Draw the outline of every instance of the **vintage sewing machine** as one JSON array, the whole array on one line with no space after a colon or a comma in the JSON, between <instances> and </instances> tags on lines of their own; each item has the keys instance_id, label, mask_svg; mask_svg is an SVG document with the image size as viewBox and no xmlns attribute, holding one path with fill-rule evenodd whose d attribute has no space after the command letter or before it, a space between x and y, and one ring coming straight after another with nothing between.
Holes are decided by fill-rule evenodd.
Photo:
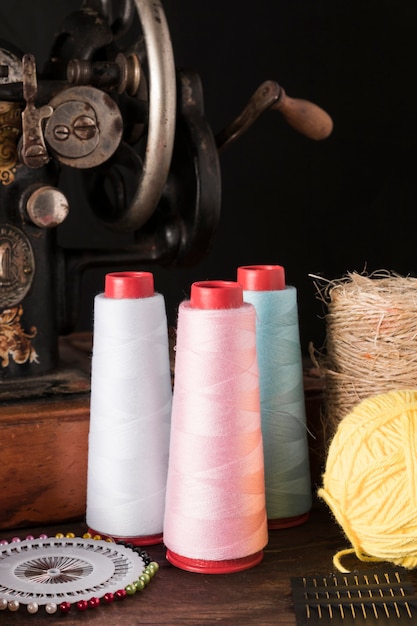
<instances>
[{"instance_id":1,"label":"vintage sewing machine","mask_svg":"<svg viewBox=\"0 0 417 626\"><path fill-rule=\"evenodd\" d=\"M15 49L12 43L0 41L0 442L2 493L0 497L0 529L76 518L84 515L89 403L89 375L76 354L75 345L61 340L73 331L79 298L80 278L86 268L100 266L139 268L144 262L176 266L197 264L215 237L221 206L221 184L220 151L242 134L265 110L276 109L297 129L315 140L329 136L333 124L327 114L313 103L291 99L277 83L268 80L257 89L237 119L215 135L205 117L202 86L198 74L176 69L167 22L160 2L152 0L122 0L118 2L86 0L61 25L44 68L38 67L34 56ZM117 249L66 250L57 245L57 231L72 209L60 182L74 174L74 184L82 188L97 222L115 233L130 233L131 242Z\"/></svg>"}]
</instances>

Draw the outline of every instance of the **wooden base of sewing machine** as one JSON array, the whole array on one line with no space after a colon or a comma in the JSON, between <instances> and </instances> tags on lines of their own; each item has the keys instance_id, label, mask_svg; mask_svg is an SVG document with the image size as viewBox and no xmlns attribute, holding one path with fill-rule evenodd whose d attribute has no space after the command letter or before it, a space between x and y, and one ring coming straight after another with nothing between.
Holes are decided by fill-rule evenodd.
<instances>
[{"instance_id":1,"label":"wooden base of sewing machine","mask_svg":"<svg viewBox=\"0 0 417 626\"><path fill-rule=\"evenodd\" d=\"M0 529L7 529L59 523L76 520L83 520L85 516L89 419L89 372L91 348L91 334L79 334L62 339L61 352L64 365L63 372L52 381L48 378L30 382L32 386L37 385L40 390L40 397L30 398L22 386L20 398L0 403L0 472L1 480L0 503ZM313 436L309 438L311 471L313 487L318 484L324 457L320 417L322 396L322 383L310 370L306 370L304 381L308 427Z\"/></svg>"},{"instance_id":2,"label":"wooden base of sewing machine","mask_svg":"<svg viewBox=\"0 0 417 626\"><path fill-rule=\"evenodd\" d=\"M47 524L83 518L85 514L90 388L89 371L91 344L91 334L81 334L61 339L60 352L62 365L56 373L27 381L15 381L2 387L0 409L0 474L1 478L0 505L0 528L4 529L28 526L35 524Z\"/></svg>"},{"instance_id":3,"label":"wooden base of sewing machine","mask_svg":"<svg viewBox=\"0 0 417 626\"><path fill-rule=\"evenodd\" d=\"M0 449L2 484L0 495L0 528L7 528L37 524L47 524L60 521L83 518L85 512L87 459L87 444L89 424L89 396L62 400L25 402L0 407L0 428L1 436Z\"/></svg>"}]
</instances>

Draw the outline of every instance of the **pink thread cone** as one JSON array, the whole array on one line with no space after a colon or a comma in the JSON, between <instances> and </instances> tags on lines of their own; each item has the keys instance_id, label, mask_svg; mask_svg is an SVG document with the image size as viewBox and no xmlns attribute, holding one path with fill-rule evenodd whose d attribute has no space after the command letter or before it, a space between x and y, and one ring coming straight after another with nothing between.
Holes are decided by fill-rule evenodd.
<instances>
[{"instance_id":1,"label":"pink thread cone","mask_svg":"<svg viewBox=\"0 0 417 626\"><path fill-rule=\"evenodd\" d=\"M180 305L178 321L170 454L164 526L164 542L167 547L167 559L176 566L189 571L207 573L229 573L253 567L261 561L267 540L262 437L260 423L260 406L255 334L255 311L252 305L244 304L240 284L224 281L193 283L190 300Z\"/></svg>"}]
</instances>

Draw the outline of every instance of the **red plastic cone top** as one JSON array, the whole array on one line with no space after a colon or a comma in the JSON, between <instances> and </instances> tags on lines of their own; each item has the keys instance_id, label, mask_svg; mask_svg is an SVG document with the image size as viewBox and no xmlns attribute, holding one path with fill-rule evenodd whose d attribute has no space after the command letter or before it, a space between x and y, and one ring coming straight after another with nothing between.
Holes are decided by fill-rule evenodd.
<instances>
[{"instance_id":1,"label":"red plastic cone top","mask_svg":"<svg viewBox=\"0 0 417 626\"><path fill-rule=\"evenodd\" d=\"M199 281L192 284L190 300L191 307L201 309L223 309L238 308L243 305L243 289L239 282L219 280L212 280L208 281Z\"/></svg>"},{"instance_id":2,"label":"red plastic cone top","mask_svg":"<svg viewBox=\"0 0 417 626\"><path fill-rule=\"evenodd\" d=\"M284 267L277 265L252 265L248 266L242 266L238 268L237 276L237 280L242 286L245 291L263 291L282 290L286 288L285 279L285 272Z\"/></svg>"},{"instance_id":3,"label":"red plastic cone top","mask_svg":"<svg viewBox=\"0 0 417 626\"><path fill-rule=\"evenodd\" d=\"M154 281L152 272L142 272L130 271L128 272L120 272L108 273L105 278L105 296L110 298L121 299L134 299L150 297L154 296Z\"/></svg>"}]
</instances>

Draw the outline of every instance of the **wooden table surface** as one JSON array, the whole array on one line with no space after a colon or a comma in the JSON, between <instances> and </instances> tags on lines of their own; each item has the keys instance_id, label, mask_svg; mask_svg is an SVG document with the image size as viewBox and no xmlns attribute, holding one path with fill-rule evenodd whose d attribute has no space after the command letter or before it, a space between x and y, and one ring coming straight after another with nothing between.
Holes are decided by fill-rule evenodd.
<instances>
[{"instance_id":1,"label":"wooden table surface","mask_svg":"<svg viewBox=\"0 0 417 626\"><path fill-rule=\"evenodd\" d=\"M159 563L160 569L144 591L117 603L81 612L74 607L68 614L47 615L42 607L36 615L29 615L23 606L16 614L6 610L0 613L0 626L7 624L48 624L53 625L96 624L116 626L153 625L182 626L204 626L210 624L237 626L270 626L274 625L295 626L296 620L292 604L291 577L300 577L314 575L328 575L334 571L332 560L333 554L339 549L347 546L341 530L333 520L329 511L322 503L315 502L308 521L297 527L270 531L268 544L264 551L263 561L255 567L239 573L206 575L183 571L170 564L165 557L165 547L161 544L147 547L150 556ZM15 535L22 538L29 534L36 536L43 532L51 536L58 532L74 532L80 537L86 530L85 524L79 523L1 532L0 538L10 539Z\"/></svg>"},{"instance_id":2,"label":"wooden table surface","mask_svg":"<svg viewBox=\"0 0 417 626\"><path fill-rule=\"evenodd\" d=\"M203 626L214 624L233 626L296 626L296 618L292 602L291 577L327 576L335 572L332 560L334 553L348 545L342 531L333 519L329 509L316 499L308 521L300 526L269 532L269 542L264 551L264 559L255 567L235 574L196 574L178 569L165 559L165 547L161 544L145 548L161 568L144 591L122 601L81 612L73 607L68 614L47 615L42 607L36 615L29 615L24 606L14 613L8 610L0 611L0 626L14 624L35 626L42 624L72 626L76 624L91 624L117 626L151 625L156 626ZM322 386L319 379L311 370L306 370L304 381L309 432L313 435L310 442L310 456L312 483L317 486L321 481L321 473L325 456L325 446L321 418ZM22 538L31 533L36 537L43 533L53 536L58 532L72 532L81 537L87 529L82 520L72 524L55 521L54 525L22 528L21 520L27 519L27 505L16 522L5 526L6 518L0 531L0 538L10 540L14 535ZM31 497L30 486L39 480L34 473L37 459L32 430L27 431L28 466L19 466L25 462L23 457L17 466L14 457L10 462L10 470L15 488L24 488L30 492L24 497L17 493L14 502L16 510ZM77 452L77 446L86 445L87 412L85 420L73 421L77 427L75 441L69 445L67 435L63 437L63 449L72 451L72 466L79 467L83 480L77 485L83 498L85 494L86 449L82 454ZM37 488L36 498L42 497L44 507L54 511L45 519L56 520L68 519L68 512L62 509L51 499L51 490ZM81 355L79 364L85 367L86 357L90 351L90 337L76 339L83 342L81 351L77 343L76 355ZM12 428L23 428L28 420L13 419L13 415L7 418L13 437L22 441ZM65 501L68 482L56 485L60 496L59 501ZM49 449L42 441L41 458L48 457ZM69 475L57 472L62 481ZM4 471L4 449L1 459ZM28 524L40 524L32 519ZM52 481L55 477L46 472Z\"/></svg>"}]
</instances>

